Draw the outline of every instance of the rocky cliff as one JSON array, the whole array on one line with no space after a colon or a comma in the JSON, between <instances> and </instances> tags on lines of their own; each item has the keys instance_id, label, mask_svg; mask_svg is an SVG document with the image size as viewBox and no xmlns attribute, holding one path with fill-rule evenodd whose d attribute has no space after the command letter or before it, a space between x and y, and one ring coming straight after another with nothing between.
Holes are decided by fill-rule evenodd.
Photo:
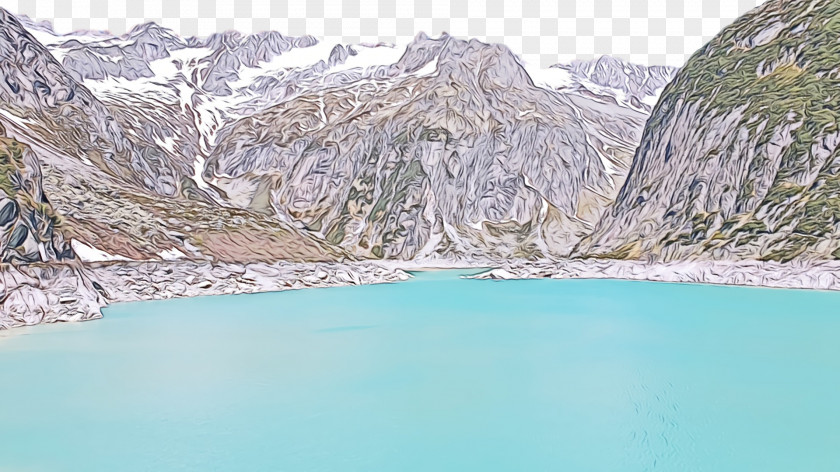
<instances>
[{"instance_id":1,"label":"rocky cliff","mask_svg":"<svg viewBox=\"0 0 840 472\"><path fill-rule=\"evenodd\" d=\"M777 260L837 258L840 254L840 130L838 126L840 104L840 3L828 0L771 0L739 19L695 54L664 92L647 125L624 187L593 235L579 246L577 254L619 258L673 260L692 258Z\"/></svg>"},{"instance_id":2,"label":"rocky cliff","mask_svg":"<svg viewBox=\"0 0 840 472\"><path fill-rule=\"evenodd\" d=\"M71 264L75 254L61 231L62 224L42 190L40 166L36 156L28 146L5 136L5 128L0 124L0 328L46 321L89 319L100 316L99 309L104 300L92 281L78 264Z\"/></svg>"},{"instance_id":3,"label":"rocky cliff","mask_svg":"<svg viewBox=\"0 0 840 472\"><path fill-rule=\"evenodd\" d=\"M36 157L29 147L13 139L2 136L5 130L0 125L0 206L0 227L3 237L0 241L0 259L3 263L16 262L44 262L72 257L72 251L60 232L55 231L58 218L42 191L40 167Z\"/></svg>"}]
</instances>

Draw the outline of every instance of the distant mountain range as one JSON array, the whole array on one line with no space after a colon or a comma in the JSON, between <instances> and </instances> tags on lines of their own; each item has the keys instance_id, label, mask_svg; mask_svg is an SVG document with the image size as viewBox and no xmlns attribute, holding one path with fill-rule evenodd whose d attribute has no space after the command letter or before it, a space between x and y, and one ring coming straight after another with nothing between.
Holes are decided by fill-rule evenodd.
<instances>
[{"instance_id":1,"label":"distant mountain range","mask_svg":"<svg viewBox=\"0 0 840 472\"><path fill-rule=\"evenodd\" d=\"M288 37L276 32L243 35L231 31L204 38L182 38L155 24L139 25L123 36L86 32L58 35L47 25L2 12L3 69L11 74L2 86L2 99L12 107L0 117L15 138L30 144L45 166L45 188L65 221L67 237L115 258L154 259L163 254L240 261L255 259L416 258L477 259L538 258L568 255L580 239L590 232L623 183L651 106L675 70L662 67L645 68L609 58L539 71L528 70L507 47L443 36L433 39L421 34L404 49L385 44L323 46L313 37Z\"/></svg>"}]
</instances>

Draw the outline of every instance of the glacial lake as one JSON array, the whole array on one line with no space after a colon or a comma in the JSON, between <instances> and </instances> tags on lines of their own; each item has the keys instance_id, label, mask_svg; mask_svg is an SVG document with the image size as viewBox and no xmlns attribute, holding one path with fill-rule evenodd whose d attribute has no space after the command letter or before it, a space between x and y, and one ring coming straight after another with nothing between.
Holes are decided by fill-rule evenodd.
<instances>
[{"instance_id":1,"label":"glacial lake","mask_svg":"<svg viewBox=\"0 0 840 472\"><path fill-rule=\"evenodd\" d=\"M764 471L840 471L840 293L601 280L478 281L460 279L458 271L423 272L408 283L321 289L111 305L102 321L40 326L0 334L0 471Z\"/></svg>"}]
</instances>

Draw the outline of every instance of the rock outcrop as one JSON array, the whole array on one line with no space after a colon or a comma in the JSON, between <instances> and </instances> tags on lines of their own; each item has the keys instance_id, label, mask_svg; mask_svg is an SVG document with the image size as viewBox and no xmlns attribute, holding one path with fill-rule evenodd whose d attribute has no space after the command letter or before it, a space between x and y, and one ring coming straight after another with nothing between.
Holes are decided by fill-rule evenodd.
<instances>
[{"instance_id":1,"label":"rock outcrop","mask_svg":"<svg viewBox=\"0 0 840 472\"><path fill-rule=\"evenodd\" d=\"M70 263L51 263L44 264L31 264L18 266L4 265L0 268L0 329L43 323L92 320L103 317L100 310L106 303L101 287L96 281L92 280L87 270L79 265Z\"/></svg>"},{"instance_id":2,"label":"rock outcrop","mask_svg":"<svg viewBox=\"0 0 840 472\"><path fill-rule=\"evenodd\" d=\"M42 191L40 166L35 155L29 147L12 139L0 136L0 235L0 261L4 263L15 262L19 263L40 262L63 259L72 257L72 251L60 232L56 232L55 228L58 218Z\"/></svg>"},{"instance_id":3,"label":"rock outcrop","mask_svg":"<svg viewBox=\"0 0 840 472\"><path fill-rule=\"evenodd\" d=\"M74 253L60 230L61 223L43 192L40 166L37 158L29 147L13 139L5 137L5 129L0 125L0 328L44 322L92 319L101 316L99 308L104 304L104 300L82 267L73 263Z\"/></svg>"}]
</instances>

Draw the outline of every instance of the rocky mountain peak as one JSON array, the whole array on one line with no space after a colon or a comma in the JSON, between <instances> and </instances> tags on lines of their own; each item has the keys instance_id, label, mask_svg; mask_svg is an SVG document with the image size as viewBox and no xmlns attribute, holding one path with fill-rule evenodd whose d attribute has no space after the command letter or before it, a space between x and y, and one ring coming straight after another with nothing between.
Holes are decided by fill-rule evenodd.
<instances>
[{"instance_id":1,"label":"rocky mountain peak","mask_svg":"<svg viewBox=\"0 0 840 472\"><path fill-rule=\"evenodd\" d=\"M506 46L499 44L487 44L475 39L465 40L450 38L443 47L439 55L438 70L443 74L451 74L456 79L466 80L465 76L474 76L480 85L487 90L503 90L509 88L515 84L533 85L518 57Z\"/></svg>"},{"instance_id":2,"label":"rocky mountain peak","mask_svg":"<svg viewBox=\"0 0 840 472\"><path fill-rule=\"evenodd\" d=\"M133 43L123 47L130 49L132 52L150 61L169 56L169 52L187 47L186 42L167 28L160 26L153 22L149 22L135 27L124 36L126 40Z\"/></svg>"},{"instance_id":3,"label":"rocky mountain peak","mask_svg":"<svg viewBox=\"0 0 840 472\"><path fill-rule=\"evenodd\" d=\"M186 41L189 47L205 47L213 50L217 50L221 48L234 49L240 44L244 35L237 31L223 31L225 32L213 33L206 37L189 37Z\"/></svg>"},{"instance_id":4,"label":"rocky mountain peak","mask_svg":"<svg viewBox=\"0 0 840 472\"><path fill-rule=\"evenodd\" d=\"M673 67L661 66L642 66L630 63L618 58L607 56L602 56L594 60L576 60L569 64L557 64L550 67L567 71L574 76L598 86L621 91L629 97L639 103L644 102L646 98L656 95L674 76L678 69Z\"/></svg>"}]
</instances>

